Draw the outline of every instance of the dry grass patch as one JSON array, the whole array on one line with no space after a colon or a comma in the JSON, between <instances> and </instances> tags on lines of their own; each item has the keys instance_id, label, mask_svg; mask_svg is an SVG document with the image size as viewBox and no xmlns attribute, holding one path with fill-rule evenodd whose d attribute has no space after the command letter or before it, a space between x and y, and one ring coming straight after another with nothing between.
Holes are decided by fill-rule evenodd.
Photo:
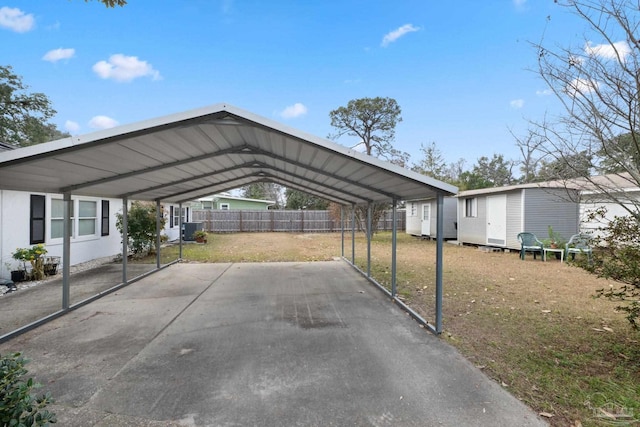
<instances>
[{"instance_id":1,"label":"dry grass patch","mask_svg":"<svg viewBox=\"0 0 640 427\"><path fill-rule=\"evenodd\" d=\"M529 256L522 262L517 253L482 252L475 248L446 244L444 252L444 337L487 374L537 411L553 415L549 420L553 426L575 425L578 420L583 426L638 425L640 417L640 334L631 330L622 313L615 312L613 303L592 297L597 289L609 286L610 282L595 277L576 267L553 260L542 262ZM261 262L329 260L341 254L340 233L325 234L253 233L214 235L207 245L186 245L183 258L200 262ZM429 321L434 322L435 266L435 243L400 234L398 238L398 294L416 311ZM382 284L390 287L391 239L390 233L379 233L372 241L372 276ZM355 240L357 266L366 271L366 238L359 232ZM164 252L165 260L176 259L177 248L172 248ZM351 259L351 238L346 234L345 255Z\"/></svg>"}]
</instances>

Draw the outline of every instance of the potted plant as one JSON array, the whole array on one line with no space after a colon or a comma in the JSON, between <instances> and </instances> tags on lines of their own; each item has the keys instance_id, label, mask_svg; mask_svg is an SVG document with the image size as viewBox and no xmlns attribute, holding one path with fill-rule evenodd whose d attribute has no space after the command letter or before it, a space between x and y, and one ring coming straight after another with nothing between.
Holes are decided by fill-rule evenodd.
<instances>
[{"instance_id":1,"label":"potted plant","mask_svg":"<svg viewBox=\"0 0 640 427\"><path fill-rule=\"evenodd\" d=\"M207 243L207 238L208 234L205 231L201 230L196 230L193 234L192 236L197 243Z\"/></svg>"},{"instance_id":2,"label":"potted plant","mask_svg":"<svg viewBox=\"0 0 640 427\"><path fill-rule=\"evenodd\" d=\"M44 270L44 256L47 252L47 249L41 243L28 248L17 248L15 252L12 253L13 258L22 263L22 270L24 275L23 281L27 279L36 280L43 280L45 275ZM27 269L26 262L29 261L31 265L31 275L26 274ZM12 281L13 279L13 271L12 273ZM15 278L19 278L17 274Z\"/></svg>"},{"instance_id":3,"label":"potted plant","mask_svg":"<svg viewBox=\"0 0 640 427\"><path fill-rule=\"evenodd\" d=\"M28 259L29 255L28 254L29 250L24 248L17 248L12 254L13 259L18 260L18 265L17 269L11 271L11 280L16 283L26 281L28 278L26 263Z\"/></svg>"},{"instance_id":4,"label":"potted plant","mask_svg":"<svg viewBox=\"0 0 640 427\"><path fill-rule=\"evenodd\" d=\"M545 247L553 249L563 249L566 242L562 236L558 233L554 231L552 226L548 226L548 238L543 240L543 243ZM556 258L559 259L561 258L561 254L556 252Z\"/></svg>"}]
</instances>

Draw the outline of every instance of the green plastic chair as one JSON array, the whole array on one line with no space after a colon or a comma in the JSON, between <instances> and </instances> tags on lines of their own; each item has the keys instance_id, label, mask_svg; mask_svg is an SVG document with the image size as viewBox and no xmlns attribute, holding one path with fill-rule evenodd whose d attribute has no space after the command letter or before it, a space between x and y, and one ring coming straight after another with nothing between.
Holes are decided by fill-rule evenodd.
<instances>
[{"instance_id":1,"label":"green plastic chair","mask_svg":"<svg viewBox=\"0 0 640 427\"><path fill-rule=\"evenodd\" d=\"M568 259L569 255L571 255L571 259L575 261L575 254L586 254L589 262L591 261L592 249L590 245L591 239L589 235L579 233L579 234L572 235L568 242L565 245L565 258Z\"/></svg>"},{"instance_id":2,"label":"green plastic chair","mask_svg":"<svg viewBox=\"0 0 640 427\"><path fill-rule=\"evenodd\" d=\"M524 261L526 252L530 252L533 253L534 261L538 253L541 255L541 260L544 260L543 253L543 243L538 239L534 233L522 232L517 235L517 238L521 245L520 258Z\"/></svg>"}]
</instances>

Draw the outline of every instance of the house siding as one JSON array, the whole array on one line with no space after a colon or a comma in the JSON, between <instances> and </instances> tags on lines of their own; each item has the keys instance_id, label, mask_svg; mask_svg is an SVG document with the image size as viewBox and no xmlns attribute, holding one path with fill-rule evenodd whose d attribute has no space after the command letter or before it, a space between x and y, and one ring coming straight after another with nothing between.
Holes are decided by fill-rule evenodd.
<instances>
[{"instance_id":1,"label":"house siding","mask_svg":"<svg viewBox=\"0 0 640 427\"><path fill-rule=\"evenodd\" d=\"M522 231L523 217L523 200L524 190L517 190L515 191L511 191L507 193L507 204L506 227L506 247L511 248L520 248L520 244L517 238L517 234Z\"/></svg>"},{"instance_id":2,"label":"house siding","mask_svg":"<svg viewBox=\"0 0 640 427\"><path fill-rule=\"evenodd\" d=\"M567 190L563 189L525 189L525 206L524 228L522 231L532 232L541 240L548 238L548 226L553 227L554 232L558 233L567 241L571 235L578 233L579 223L579 204L572 200L577 200L577 194L567 194Z\"/></svg>"},{"instance_id":3,"label":"house siding","mask_svg":"<svg viewBox=\"0 0 640 427\"><path fill-rule=\"evenodd\" d=\"M520 244L517 239L518 233L525 231L534 233L542 240L548 236L548 225L552 226L555 232L559 233L563 238L567 239L578 231L579 221L579 204L572 200L577 200L577 193L568 195L566 189L530 188L522 189L508 190L504 192L493 192L487 195L460 196L458 204L459 222L458 227L458 240L462 243L482 245L487 245L487 228L486 205L487 197L506 193L507 200L506 209L506 248L513 249L520 249ZM477 197L477 217L473 218L465 217L465 199Z\"/></svg>"},{"instance_id":4,"label":"house siding","mask_svg":"<svg viewBox=\"0 0 640 427\"><path fill-rule=\"evenodd\" d=\"M475 244L482 245L486 245L486 196L472 196L470 197L460 197L458 201L458 240L463 243ZM477 198L477 217L465 217L465 200L468 198Z\"/></svg>"},{"instance_id":5,"label":"house siding","mask_svg":"<svg viewBox=\"0 0 640 427\"><path fill-rule=\"evenodd\" d=\"M57 256L62 257L62 239L51 239L51 198L61 199L63 195L0 190L0 277L9 278L11 268L16 266L11 254L18 248L32 247L29 236L30 222L30 199L33 194L45 196L45 246L48 252L47 256ZM73 196L72 200L77 199L96 202L97 209L96 228L96 234L88 236L74 236L71 241L71 265L89 261L93 259L117 255L121 250L121 236L116 227L116 219L115 212L122 212L122 201L118 199L107 199L79 196ZM101 236L101 200L109 200L109 236Z\"/></svg>"}]
</instances>

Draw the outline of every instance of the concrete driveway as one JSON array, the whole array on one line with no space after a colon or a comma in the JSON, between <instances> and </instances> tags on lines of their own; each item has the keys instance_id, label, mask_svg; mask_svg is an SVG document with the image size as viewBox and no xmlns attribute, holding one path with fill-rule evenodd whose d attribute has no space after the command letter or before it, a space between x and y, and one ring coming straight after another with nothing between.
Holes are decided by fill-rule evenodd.
<instances>
[{"instance_id":1,"label":"concrete driveway","mask_svg":"<svg viewBox=\"0 0 640 427\"><path fill-rule=\"evenodd\" d=\"M0 346L0 352L22 351L33 361L26 367L58 400L54 408L61 426L491 426L546 426L536 414L480 372L448 344L423 329L346 263L336 261L305 263L229 264L176 264L8 342Z\"/></svg>"}]
</instances>

